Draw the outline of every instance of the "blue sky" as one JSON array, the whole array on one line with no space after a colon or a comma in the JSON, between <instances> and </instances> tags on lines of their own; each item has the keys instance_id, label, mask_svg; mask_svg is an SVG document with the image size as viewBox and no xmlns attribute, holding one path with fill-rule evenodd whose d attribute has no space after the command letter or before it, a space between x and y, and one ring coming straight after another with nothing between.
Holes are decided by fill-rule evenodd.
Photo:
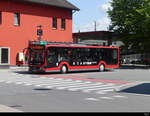
<instances>
[{"instance_id":1,"label":"blue sky","mask_svg":"<svg viewBox=\"0 0 150 116\"><path fill-rule=\"evenodd\" d=\"M109 2L111 1L109 0L67 0L76 6L81 10L76 12L73 15L73 32L78 32L80 30L81 32L88 31L93 31L94 29L94 21L98 22L97 23L97 30L107 30L107 28L110 23L110 21L108 17L107 18L107 14L106 12L109 6L110 6Z\"/></svg>"}]
</instances>

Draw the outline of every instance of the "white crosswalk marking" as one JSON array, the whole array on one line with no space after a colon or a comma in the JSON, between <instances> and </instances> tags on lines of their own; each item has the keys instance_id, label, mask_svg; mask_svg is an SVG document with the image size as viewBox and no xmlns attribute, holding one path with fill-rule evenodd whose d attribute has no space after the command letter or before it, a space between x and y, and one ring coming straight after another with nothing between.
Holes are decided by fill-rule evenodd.
<instances>
[{"instance_id":1,"label":"white crosswalk marking","mask_svg":"<svg viewBox=\"0 0 150 116\"><path fill-rule=\"evenodd\" d=\"M107 90L102 90L95 93L100 94L106 94L108 92L113 92L115 90L113 89L105 89Z\"/></svg>"},{"instance_id":2,"label":"white crosswalk marking","mask_svg":"<svg viewBox=\"0 0 150 116\"><path fill-rule=\"evenodd\" d=\"M89 90L93 88L95 89L96 88L108 86L113 86L115 84L109 84L99 83L101 84L98 83L92 86L84 87L73 88L70 88L70 90L74 91L72 90L76 91L74 90L84 89Z\"/></svg>"},{"instance_id":3,"label":"white crosswalk marking","mask_svg":"<svg viewBox=\"0 0 150 116\"><path fill-rule=\"evenodd\" d=\"M84 85L90 82L79 82L74 81L70 82L66 82L52 83L48 85L51 85L47 87L49 88L52 87L50 88L58 87L63 87L66 88L64 87L68 88L68 86L74 86L72 85L76 86L83 85L84 83ZM57 89L58 89L59 88L57 88Z\"/></svg>"},{"instance_id":4,"label":"white crosswalk marking","mask_svg":"<svg viewBox=\"0 0 150 116\"><path fill-rule=\"evenodd\" d=\"M53 87L65 86L74 85L83 84L83 82L61 82L57 83L50 83L49 85Z\"/></svg>"},{"instance_id":5,"label":"white crosswalk marking","mask_svg":"<svg viewBox=\"0 0 150 116\"><path fill-rule=\"evenodd\" d=\"M60 87L57 89L62 89L69 88L70 91L72 89L70 88L80 89L83 87L88 87L86 86L90 87L89 86L95 87L94 86L98 85L98 86L102 84L103 83L98 82L100 83L94 83L90 82L90 84L88 84L85 82L80 85L76 85L66 86ZM77 87L78 87L79 88L77 88Z\"/></svg>"},{"instance_id":6,"label":"white crosswalk marking","mask_svg":"<svg viewBox=\"0 0 150 116\"><path fill-rule=\"evenodd\" d=\"M110 97L100 97L100 99L112 100L114 99Z\"/></svg>"},{"instance_id":7,"label":"white crosswalk marking","mask_svg":"<svg viewBox=\"0 0 150 116\"><path fill-rule=\"evenodd\" d=\"M8 81L6 82L7 84L12 83L12 81Z\"/></svg>"},{"instance_id":8,"label":"white crosswalk marking","mask_svg":"<svg viewBox=\"0 0 150 116\"><path fill-rule=\"evenodd\" d=\"M88 89L84 90L84 92L88 92L93 91L100 90L113 89L115 87L111 86L113 87L109 86L111 87L104 87L100 88Z\"/></svg>"},{"instance_id":9,"label":"white crosswalk marking","mask_svg":"<svg viewBox=\"0 0 150 116\"><path fill-rule=\"evenodd\" d=\"M37 76L35 79L35 75L28 75L18 74L18 75L11 73L13 74L9 77L11 78L6 78L2 77L0 81L0 82L4 82L8 84L12 84L11 83L18 85L31 86L36 87L47 88L51 88L61 90L75 91L86 92L93 92L99 94L106 94L106 93L114 91L114 89L116 86L117 85L112 83L96 82L82 80L68 79L64 78L52 77L46 77L42 76L37 78Z\"/></svg>"},{"instance_id":10,"label":"white crosswalk marking","mask_svg":"<svg viewBox=\"0 0 150 116\"><path fill-rule=\"evenodd\" d=\"M31 86L33 84L27 83L23 84L26 86Z\"/></svg>"},{"instance_id":11,"label":"white crosswalk marking","mask_svg":"<svg viewBox=\"0 0 150 116\"><path fill-rule=\"evenodd\" d=\"M16 82L17 85L23 84L23 82Z\"/></svg>"}]
</instances>

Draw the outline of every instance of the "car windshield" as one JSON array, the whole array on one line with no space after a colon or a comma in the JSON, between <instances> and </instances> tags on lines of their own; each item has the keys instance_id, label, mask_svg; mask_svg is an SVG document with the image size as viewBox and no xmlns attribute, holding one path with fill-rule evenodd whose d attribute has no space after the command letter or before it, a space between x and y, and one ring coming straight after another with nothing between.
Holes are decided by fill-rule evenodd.
<instances>
[{"instance_id":1,"label":"car windshield","mask_svg":"<svg viewBox=\"0 0 150 116\"><path fill-rule=\"evenodd\" d=\"M40 65L44 64L44 51L42 50L34 50L32 49L30 53L30 57L29 64L32 65Z\"/></svg>"}]
</instances>

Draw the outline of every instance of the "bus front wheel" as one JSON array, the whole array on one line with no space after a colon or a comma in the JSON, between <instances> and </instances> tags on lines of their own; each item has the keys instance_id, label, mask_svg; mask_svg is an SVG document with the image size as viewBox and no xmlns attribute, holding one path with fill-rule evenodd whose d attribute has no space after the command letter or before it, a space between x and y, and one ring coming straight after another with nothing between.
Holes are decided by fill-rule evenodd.
<instances>
[{"instance_id":1,"label":"bus front wheel","mask_svg":"<svg viewBox=\"0 0 150 116\"><path fill-rule=\"evenodd\" d=\"M66 65L63 65L61 68L61 73L65 74L65 72L66 74L68 70Z\"/></svg>"},{"instance_id":2,"label":"bus front wheel","mask_svg":"<svg viewBox=\"0 0 150 116\"><path fill-rule=\"evenodd\" d=\"M99 69L100 72L104 72L105 70L105 65L104 64L100 64Z\"/></svg>"}]
</instances>

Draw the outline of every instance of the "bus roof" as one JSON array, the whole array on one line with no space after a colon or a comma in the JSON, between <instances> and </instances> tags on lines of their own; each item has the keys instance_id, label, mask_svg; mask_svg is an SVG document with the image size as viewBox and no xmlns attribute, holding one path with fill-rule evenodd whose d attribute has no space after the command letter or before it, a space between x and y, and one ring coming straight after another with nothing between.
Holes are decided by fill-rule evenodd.
<instances>
[{"instance_id":1,"label":"bus roof","mask_svg":"<svg viewBox=\"0 0 150 116\"><path fill-rule=\"evenodd\" d=\"M41 42L37 41L30 41L29 44L32 45L43 45L47 47L76 47L89 48L120 48L118 47L109 46L105 46L91 45L84 44L72 43L66 43L58 42L54 42L40 41Z\"/></svg>"},{"instance_id":2,"label":"bus roof","mask_svg":"<svg viewBox=\"0 0 150 116\"><path fill-rule=\"evenodd\" d=\"M85 45L81 45L73 44L67 45L63 45L59 44L61 45L48 45L45 47L74 47L87 48L118 48L120 47L116 47L102 46L97 46Z\"/></svg>"}]
</instances>

